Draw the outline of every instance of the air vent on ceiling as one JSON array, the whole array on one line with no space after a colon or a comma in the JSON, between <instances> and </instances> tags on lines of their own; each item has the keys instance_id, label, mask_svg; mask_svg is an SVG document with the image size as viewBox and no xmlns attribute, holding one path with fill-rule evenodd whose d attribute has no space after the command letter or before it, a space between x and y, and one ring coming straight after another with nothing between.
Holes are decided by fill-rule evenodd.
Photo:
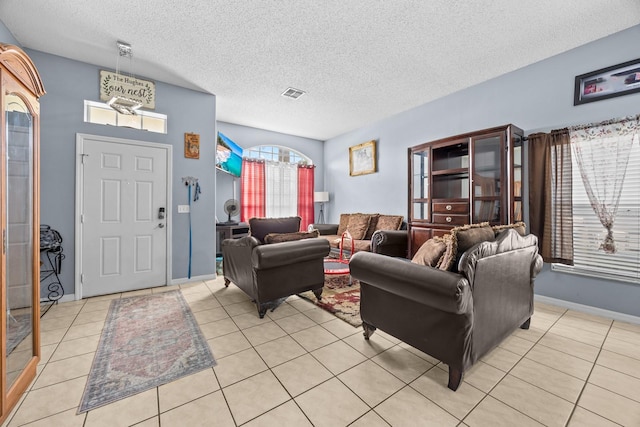
<instances>
[{"instance_id":1,"label":"air vent on ceiling","mask_svg":"<svg viewBox=\"0 0 640 427\"><path fill-rule=\"evenodd\" d=\"M306 92L301 90L290 87L281 94L281 95L288 98L297 99L306 93Z\"/></svg>"}]
</instances>

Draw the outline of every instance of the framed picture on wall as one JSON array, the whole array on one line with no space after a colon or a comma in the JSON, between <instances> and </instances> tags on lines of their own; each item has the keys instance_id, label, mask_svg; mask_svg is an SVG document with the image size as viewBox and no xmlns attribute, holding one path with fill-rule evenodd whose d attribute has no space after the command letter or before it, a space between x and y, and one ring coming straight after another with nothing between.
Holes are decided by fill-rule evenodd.
<instances>
[{"instance_id":1,"label":"framed picture on wall","mask_svg":"<svg viewBox=\"0 0 640 427\"><path fill-rule=\"evenodd\" d=\"M350 147L349 148L349 167L350 175L353 176L368 174L376 172L376 140L372 140L367 142Z\"/></svg>"},{"instance_id":2,"label":"framed picture on wall","mask_svg":"<svg viewBox=\"0 0 640 427\"><path fill-rule=\"evenodd\" d=\"M582 104L634 93L640 91L640 58L580 75L575 77L574 101L574 105L578 105Z\"/></svg>"},{"instance_id":3,"label":"framed picture on wall","mask_svg":"<svg viewBox=\"0 0 640 427\"><path fill-rule=\"evenodd\" d=\"M199 134L191 133L184 133L184 157L192 159L199 159L199 152L200 138Z\"/></svg>"}]
</instances>

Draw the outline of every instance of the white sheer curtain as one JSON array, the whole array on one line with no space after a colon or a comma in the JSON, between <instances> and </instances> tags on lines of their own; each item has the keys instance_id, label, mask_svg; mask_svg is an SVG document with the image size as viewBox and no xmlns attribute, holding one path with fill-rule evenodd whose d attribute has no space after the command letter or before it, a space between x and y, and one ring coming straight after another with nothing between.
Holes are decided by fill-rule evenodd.
<instances>
[{"instance_id":1,"label":"white sheer curtain","mask_svg":"<svg viewBox=\"0 0 640 427\"><path fill-rule=\"evenodd\" d=\"M626 174L630 151L633 143L640 131L640 115L598 123L569 128L570 137L582 179L590 204L603 226L607 231L607 235L599 248L608 253L615 253L616 249L613 237L613 227ZM608 153L604 158L601 153Z\"/></svg>"},{"instance_id":2,"label":"white sheer curtain","mask_svg":"<svg viewBox=\"0 0 640 427\"><path fill-rule=\"evenodd\" d=\"M298 192L297 165L295 164L274 162L267 161L265 165L265 189L266 217L285 217L297 215L297 194Z\"/></svg>"}]
</instances>

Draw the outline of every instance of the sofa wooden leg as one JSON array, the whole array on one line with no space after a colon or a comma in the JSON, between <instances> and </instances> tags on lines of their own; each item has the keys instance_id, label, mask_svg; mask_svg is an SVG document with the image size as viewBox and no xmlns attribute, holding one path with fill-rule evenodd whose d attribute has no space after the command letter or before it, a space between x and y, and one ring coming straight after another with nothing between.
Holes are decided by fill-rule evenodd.
<instances>
[{"instance_id":1,"label":"sofa wooden leg","mask_svg":"<svg viewBox=\"0 0 640 427\"><path fill-rule=\"evenodd\" d=\"M322 296L323 288L318 288L320 289L314 289L313 292L315 296L318 300L321 300Z\"/></svg>"},{"instance_id":2,"label":"sofa wooden leg","mask_svg":"<svg viewBox=\"0 0 640 427\"><path fill-rule=\"evenodd\" d=\"M229 279L225 277L224 279L224 283L225 287L228 287L230 283L230 280Z\"/></svg>"},{"instance_id":3,"label":"sofa wooden leg","mask_svg":"<svg viewBox=\"0 0 640 427\"><path fill-rule=\"evenodd\" d=\"M528 330L530 326L531 318L528 318L520 327L521 329Z\"/></svg>"},{"instance_id":4,"label":"sofa wooden leg","mask_svg":"<svg viewBox=\"0 0 640 427\"><path fill-rule=\"evenodd\" d=\"M365 322L364 321L362 325L363 327L363 334L365 339L368 340L372 336L376 329L377 328L372 325L368 324Z\"/></svg>"},{"instance_id":5,"label":"sofa wooden leg","mask_svg":"<svg viewBox=\"0 0 640 427\"><path fill-rule=\"evenodd\" d=\"M449 373L448 388L454 391L456 391L460 384L462 380L463 374L461 370L453 368L449 365Z\"/></svg>"}]
</instances>

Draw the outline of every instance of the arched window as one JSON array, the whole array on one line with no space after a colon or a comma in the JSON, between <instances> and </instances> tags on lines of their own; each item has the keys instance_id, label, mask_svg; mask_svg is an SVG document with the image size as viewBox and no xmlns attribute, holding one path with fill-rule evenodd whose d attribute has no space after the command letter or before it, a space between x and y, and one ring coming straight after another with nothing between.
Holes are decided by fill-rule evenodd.
<instances>
[{"instance_id":1,"label":"arched window","mask_svg":"<svg viewBox=\"0 0 640 427\"><path fill-rule=\"evenodd\" d=\"M296 151L289 148L280 146L263 145L244 149L241 185L241 221L247 221L251 216L284 217L299 215L302 219L301 228L306 229L308 224L313 222L314 214L313 210L314 170L311 159Z\"/></svg>"},{"instance_id":2,"label":"arched window","mask_svg":"<svg viewBox=\"0 0 640 427\"><path fill-rule=\"evenodd\" d=\"M267 161L286 163L311 165L312 163L311 159L297 151L287 147L272 145L260 145L244 150L243 156L254 159L261 159Z\"/></svg>"}]
</instances>

